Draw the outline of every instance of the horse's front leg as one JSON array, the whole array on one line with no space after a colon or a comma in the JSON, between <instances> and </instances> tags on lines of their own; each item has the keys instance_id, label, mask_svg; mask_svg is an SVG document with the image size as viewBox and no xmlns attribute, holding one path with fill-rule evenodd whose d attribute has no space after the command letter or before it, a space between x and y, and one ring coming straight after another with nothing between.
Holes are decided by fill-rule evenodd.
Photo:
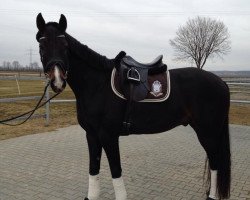
<instances>
[{"instance_id":1,"label":"horse's front leg","mask_svg":"<svg viewBox=\"0 0 250 200\"><path fill-rule=\"evenodd\" d=\"M96 135L89 133L86 134L89 152L89 178L88 195L88 199L91 200L97 200L99 196L100 192L100 185L99 174L101 157L102 151L102 147L100 143L99 139Z\"/></svg>"},{"instance_id":2,"label":"horse's front leg","mask_svg":"<svg viewBox=\"0 0 250 200\"><path fill-rule=\"evenodd\" d=\"M123 180L122 175L122 171L120 159L119 144L119 137L117 136L111 136L104 132L102 132L101 135L101 142L106 154L108 159L112 177L113 181L113 185L115 193L116 200L126 200L127 198L127 194Z\"/></svg>"}]
</instances>

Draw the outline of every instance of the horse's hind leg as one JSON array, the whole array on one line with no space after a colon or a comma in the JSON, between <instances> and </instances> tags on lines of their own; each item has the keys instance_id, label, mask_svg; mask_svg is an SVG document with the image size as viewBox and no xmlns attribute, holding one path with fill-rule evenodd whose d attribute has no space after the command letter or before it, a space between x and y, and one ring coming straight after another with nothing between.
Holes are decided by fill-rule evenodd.
<instances>
[{"instance_id":1,"label":"horse's hind leg","mask_svg":"<svg viewBox=\"0 0 250 200\"><path fill-rule=\"evenodd\" d=\"M199 131L197 134L200 142L204 149L205 149L208 159L209 164L209 168L210 172L208 172L209 176L208 178L211 180L208 180L210 184L209 187L209 191L208 196L212 199L216 199L218 198L217 191L217 181L218 165L219 161L217 160L219 159L218 144L216 137L212 138L206 137L205 135L199 134Z\"/></svg>"},{"instance_id":2,"label":"horse's hind leg","mask_svg":"<svg viewBox=\"0 0 250 200\"><path fill-rule=\"evenodd\" d=\"M88 195L88 199L90 200L94 200L98 199L100 192L100 184L99 177L100 163L101 159L102 147L99 141L98 137L91 133L88 133L86 134L89 151L89 180Z\"/></svg>"},{"instance_id":3,"label":"horse's hind leg","mask_svg":"<svg viewBox=\"0 0 250 200\"><path fill-rule=\"evenodd\" d=\"M218 116L211 119L206 119L206 123L196 123L196 125L192 124L192 126L196 132L199 140L201 144L205 150L208 158L210 171L210 188L209 195L210 199L224 198L228 198L230 193L230 177L231 173L230 150L229 136L228 123L228 117L218 117Z\"/></svg>"}]
</instances>

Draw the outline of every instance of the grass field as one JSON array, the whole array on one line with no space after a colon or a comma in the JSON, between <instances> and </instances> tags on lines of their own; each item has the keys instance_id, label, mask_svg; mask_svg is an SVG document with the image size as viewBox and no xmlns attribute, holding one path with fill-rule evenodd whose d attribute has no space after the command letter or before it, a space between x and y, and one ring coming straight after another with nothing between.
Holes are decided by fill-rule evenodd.
<instances>
[{"instance_id":1,"label":"grass field","mask_svg":"<svg viewBox=\"0 0 250 200\"><path fill-rule=\"evenodd\" d=\"M40 95L43 93L45 84L46 84L44 80L20 80L19 82L19 86L21 94L22 95L19 95L18 88L17 84L15 80L0 80L0 98L5 98L21 96L35 96Z\"/></svg>"},{"instance_id":2,"label":"grass field","mask_svg":"<svg viewBox=\"0 0 250 200\"><path fill-rule=\"evenodd\" d=\"M50 122L49 126L45 126L45 118L43 117L32 119L28 121L24 124L20 126L9 127L9 126L0 125L0 140L19 136L37 133L49 131L74 124L77 124L76 115L76 108L75 103L61 103L57 104L51 103L50 106ZM8 98L26 96L41 96L44 90L45 82L44 80L20 80L19 83L20 87L21 95L18 95L18 91L17 86L15 80L0 80L0 98ZM13 116L17 115L30 110L37 104L37 100L30 100L28 101L22 101L6 103L0 103L0 119L4 119ZM74 96L72 92L69 87L66 87L64 92L57 97L57 99L74 99ZM36 114L43 115L45 114L45 107L43 107L34 113ZM51 95L54 93L50 91Z\"/></svg>"},{"instance_id":3,"label":"grass field","mask_svg":"<svg viewBox=\"0 0 250 200\"><path fill-rule=\"evenodd\" d=\"M12 127L0 125L0 140L25 135L39 133L53 130L74 124L77 124L75 103L52 103L50 111L50 122L49 126L45 126L45 119L41 117L39 118L32 119L20 126ZM24 96L38 96L42 95L44 88L45 84L44 80L20 80L19 82L21 94L19 96L17 86L15 80L0 80L0 98L6 98ZM24 101L8 103L0 103L0 120L3 119L20 114L35 107L36 101ZM250 125L250 104L238 104L232 103L230 109L230 123L246 125ZM249 87L238 87L232 87L229 89L233 92L231 94L231 99L239 99L250 100L250 96ZM66 87L65 91L56 98L59 99L72 99L75 97L69 87ZM45 114L45 109L41 108L35 113L41 115Z\"/></svg>"}]
</instances>

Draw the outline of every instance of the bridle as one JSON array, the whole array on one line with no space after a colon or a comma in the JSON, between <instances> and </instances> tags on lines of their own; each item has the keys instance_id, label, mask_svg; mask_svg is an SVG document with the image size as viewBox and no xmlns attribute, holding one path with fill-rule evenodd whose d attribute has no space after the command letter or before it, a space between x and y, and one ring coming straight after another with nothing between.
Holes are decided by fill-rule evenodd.
<instances>
[{"instance_id":1,"label":"bridle","mask_svg":"<svg viewBox=\"0 0 250 200\"><path fill-rule=\"evenodd\" d=\"M41 52L41 48L39 51L41 61L43 64L44 56ZM41 41L46 39L47 38L43 36L39 38L37 38L37 40L40 44ZM55 36L58 38L65 38L65 35L61 34L62 35Z\"/></svg>"},{"instance_id":2,"label":"bridle","mask_svg":"<svg viewBox=\"0 0 250 200\"><path fill-rule=\"evenodd\" d=\"M51 69L50 70L51 66L53 66L58 65L61 70L62 70L63 74L62 74L65 81L67 79L68 71L65 66L63 60L59 59L53 59L49 61L48 61L44 69L45 74L44 72L46 78L50 78L50 74L48 73ZM44 58L44 54L42 54L41 48L39 51L41 61L43 64ZM47 38L43 36L39 38L38 41L40 44L40 41L45 39ZM62 35L55 36L58 38L65 38L65 35L61 34Z\"/></svg>"},{"instance_id":3,"label":"bridle","mask_svg":"<svg viewBox=\"0 0 250 200\"><path fill-rule=\"evenodd\" d=\"M61 93L57 93L51 97L43 103L41 104L42 101L45 96L46 92L47 89L50 84L50 81L48 81L47 85L45 87L43 94L40 99L37 103L34 109L31 110L20 115L13 117L5 119L0 121L0 124L11 126L17 126L23 124L31 118L35 111L43 106L51 100L60 94ZM25 116L28 115L28 117L24 120L22 122L15 124L11 124L7 122L12 121L16 119L20 118L24 116Z\"/></svg>"}]
</instances>

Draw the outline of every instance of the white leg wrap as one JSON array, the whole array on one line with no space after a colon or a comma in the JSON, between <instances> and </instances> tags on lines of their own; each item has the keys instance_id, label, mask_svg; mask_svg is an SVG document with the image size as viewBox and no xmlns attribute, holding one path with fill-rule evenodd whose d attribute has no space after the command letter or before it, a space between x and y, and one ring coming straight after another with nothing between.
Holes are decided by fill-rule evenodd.
<instances>
[{"instance_id":1,"label":"white leg wrap","mask_svg":"<svg viewBox=\"0 0 250 200\"><path fill-rule=\"evenodd\" d=\"M211 170L211 179L210 192L209 197L213 199L217 199L217 170Z\"/></svg>"},{"instance_id":2,"label":"white leg wrap","mask_svg":"<svg viewBox=\"0 0 250 200\"><path fill-rule=\"evenodd\" d=\"M99 196L100 192L100 184L99 175L94 175L96 176L89 175L89 180L88 195L88 199L91 200L97 200Z\"/></svg>"},{"instance_id":3,"label":"white leg wrap","mask_svg":"<svg viewBox=\"0 0 250 200\"><path fill-rule=\"evenodd\" d=\"M127 194L123 179L122 177L114 179L113 178L113 183L115 194L116 200L126 200L127 198Z\"/></svg>"}]
</instances>

